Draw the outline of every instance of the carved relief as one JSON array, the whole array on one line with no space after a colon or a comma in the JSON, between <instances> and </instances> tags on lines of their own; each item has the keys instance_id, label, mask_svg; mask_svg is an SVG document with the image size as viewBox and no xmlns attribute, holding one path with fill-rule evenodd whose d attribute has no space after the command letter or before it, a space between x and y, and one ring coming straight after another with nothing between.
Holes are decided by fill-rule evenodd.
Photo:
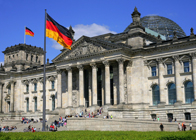
<instances>
[{"instance_id":1,"label":"carved relief","mask_svg":"<svg viewBox=\"0 0 196 140\"><path fill-rule=\"evenodd\" d=\"M85 42L82 44L77 48L69 54L68 55L66 58L70 58L78 56L86 55L99 52L107 50L105 49L101 46L96 46L92 44L90 44L86 42Z\"/></svg>"},{"instance_id":2,"label":"carved relief","mask_svg":"<svg viewBox=\"0 0 196 140\"><path fill-rule=\"evenodd\" d=\"M54 81L56 77L54 76L49 76L46 78L50 81Z\"/></svg>"},{"instance_id":3,"label":"carved relief","mask_svg":"<svg viewBox=\"0 0 196 140\"><path fill-rule=\"evenodd\" d=\"M24 80L21 82L25 85L28 85L30 81L28 80Z\"/></svg>"}]
</instances>

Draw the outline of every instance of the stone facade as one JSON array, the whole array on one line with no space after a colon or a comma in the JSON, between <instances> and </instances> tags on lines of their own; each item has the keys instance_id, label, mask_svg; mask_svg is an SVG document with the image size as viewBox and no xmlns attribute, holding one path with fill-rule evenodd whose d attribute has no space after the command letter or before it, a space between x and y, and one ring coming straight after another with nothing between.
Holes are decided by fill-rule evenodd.
<instances>
[{"instance_id":1,"label":"stone facade","mask_svg":"<svg viewBox=\"0 0 196 140\"><path fill-rule=\"evenodd\" d=\"M140 14L135 7L132 14L133 22L128 27L125 32L117 34L106 34L94 37L89 37L83 36L72 44L72 50L63 49L61 53L49 63L46 64L46 114L51 115L59 114L66 115L78 113L86 108L89 112L96 111L101 105L105 111L117 118L129 117L130 118L144 118L148 119L155 116L165 119L172 117L179 119L192 119L196 120L196 87L196 58L196 37L191 28L191 35L183 38L176 38L174 34L173 40L161 41L160 36L156 37L146 33L140 22ZM34 116L42 113L43 108L42 104L43 100L43 49L25 44L20 44L9 47L3 52L5 56L4 66L0 67L0 107L1 117L8 116Z\"/></svg>"}]
</instances>

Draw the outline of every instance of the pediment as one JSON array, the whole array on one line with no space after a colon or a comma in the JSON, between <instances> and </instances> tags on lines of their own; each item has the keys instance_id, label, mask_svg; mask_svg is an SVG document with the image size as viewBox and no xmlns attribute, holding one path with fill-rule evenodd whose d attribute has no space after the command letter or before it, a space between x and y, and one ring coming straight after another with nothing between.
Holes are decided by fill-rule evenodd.
<instances>
[{"instance_id":1,"label":"pediment","mask_svg":"<svg viewBox=\"0 0 196 140\"><path fill-rule=\"evenodd\" d=\"M76 57L81 56L93 54L93 53L97 53L102 52L107 50L107 49L101 46L97 46L92 44L93 43L88 43L85 41L77 47L70 51L64 59Z\"/></svg>"}]
</instances>

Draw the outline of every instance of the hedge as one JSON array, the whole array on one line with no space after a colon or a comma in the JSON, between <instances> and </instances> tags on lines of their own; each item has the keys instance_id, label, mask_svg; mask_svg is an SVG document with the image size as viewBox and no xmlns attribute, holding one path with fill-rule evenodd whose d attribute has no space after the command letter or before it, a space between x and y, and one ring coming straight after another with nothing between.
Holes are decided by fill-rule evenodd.
<instances>
[{"instance_id":1,"label":"hedge","mask_svg":"<svg viewBox=\"0 0 196 140\"><path fill-rule=\"evenodd\" d=\"M114 140L140 140L188 140L196 140L196 131L190 131L182 132L184 131L176 132L159 132L155 131L149 132L127 131L60 131L58 132L34 132L36 133L28 132L11 132L7 133L1 132L0 135L0 140L59 140L57 139L64 140L109 140L107 139Z\"/></svg>"}]
</instances>

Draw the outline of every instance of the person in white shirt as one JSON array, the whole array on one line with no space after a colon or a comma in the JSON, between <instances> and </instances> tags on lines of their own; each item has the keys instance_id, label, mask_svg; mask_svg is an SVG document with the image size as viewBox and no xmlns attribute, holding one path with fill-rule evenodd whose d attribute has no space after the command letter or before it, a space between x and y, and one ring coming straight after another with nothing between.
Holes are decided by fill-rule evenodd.
<instances>
[{"instance_id":1,"label":"person in white shirt","mask_svg":"<svg viewBox=\"0 0 196 140\"><path fill-rule=\"evenodd\" d=\"M190 130L192 130L192 125L190 121L189 127L190 125Z\"/></svg>"}]
</instances>

